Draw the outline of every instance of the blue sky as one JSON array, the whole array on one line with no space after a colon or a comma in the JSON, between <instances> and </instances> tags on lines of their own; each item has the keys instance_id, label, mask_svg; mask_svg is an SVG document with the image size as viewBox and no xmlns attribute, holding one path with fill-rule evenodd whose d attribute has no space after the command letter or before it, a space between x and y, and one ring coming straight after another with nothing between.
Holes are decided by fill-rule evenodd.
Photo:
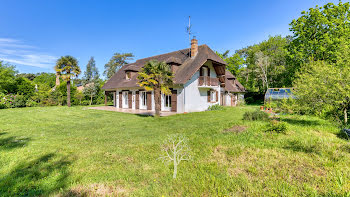
<instances>
[{"instance_id":1,"label":"blue sky","mask_svg":"<svg viewBox=\"0 0 350 197\"><path fill-rule=\"evenodd\" d=\"M0 59L16 66L20 73L53 72L53 67L57 58L68 54L77 58L83 71L90 57L94 56L101 75L105 65L115 52L133 52L136 59L142 58L185 48L189 46L186 28L188 21L188 16L191 16L192 29L200 44L206 44L214 50L221 52L227 49L233 51L265 40L270 35L289 35L289 23L300 16L301 11L306 10L311 7L337 1L311 0L297 0L287 1L281 0L213 1L128 1L104 0L97 1L57 0L0 0L1 7L0 18Z\"/></svg>"}]
</instances>

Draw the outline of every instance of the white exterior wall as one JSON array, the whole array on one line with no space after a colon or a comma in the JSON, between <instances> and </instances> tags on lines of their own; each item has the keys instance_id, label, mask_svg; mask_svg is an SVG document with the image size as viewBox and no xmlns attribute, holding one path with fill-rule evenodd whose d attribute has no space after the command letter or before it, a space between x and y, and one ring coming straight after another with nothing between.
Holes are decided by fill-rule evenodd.
<instances>
[{"instance_id":1,"label":"white exterior wall","mask_svg":"<svg viewBox=\"0 0 350 197\"><path fill-rule=\"evenodd\" d=\"M177 91L177 113L182 113L186 112L184 110L184 88L180 87L182 88L175 88Z\"/></svg>"},{"instance_id":2,"label":"white exterior wall","mask_svg":"<svg viewBox=\"0 0 350 197\"><path fill-rule=\"evenodd\" d=\"M136 91L132 91L132 109L136 109Z\"/></svg>"},{"instance_id":3,"label":"white exterior wall","mask_svg":"<svg viewBox=\"0 0 350 197\"><path fill-rule=\"evenodd\" d=\"M119 100L121 99L123 99L123 93L121 97L119 97L119 93L125 91L131 91L132 93L132 109L136 109L136 92L138 89L133 88L131 89L117 89L116 92L115 100L116 102L116 108L117 108L121 107L119 105ZM129 106L124 104L123 100L122 100L122 104L121 108L129 108Z\"/></svg>"},{"instance_id":4,"label":"white exterior wall","mask_svg":"<svg viewBox=\"0 0 350 197\"><path fill-rule=\"evenodd\" d=\"M119 91L116 91L116 100L115 98L116 106L115 104L116 108L119 108Z\"/></svg>"},{"instance_id":5,"label":"white exterior wall","mask_svg":"<svg viewBox=\"0 0 350 197\"><path fill-rule=\"evenodd\" d=\"M151 104L152 102L152 110L155 111L155 102L154 95L154 91L152 91L151 96L152 100Z\"/></svg>"},{"instance_id":6,"label":"white exterior wall","mask_svg":"<svg viewBox=\"0 0 350 197\"><path fill-rule=\"evenodd\" d=\"M210 89L208 88L199 88L198 86L199 74L200 76L199 69L184 86L184 90L182 94L180 95L183 95L184 107L183 112L194 112L203 111L207 110L209 106L217 104L221 103L220 102L221 97L220 86L213 86L210 88L217 91L218 95L218 102L208 102L207 97L208 97L207 93ZM210 70L210 77L212 78L216 78L217 76L215 71L210 61L207 61L204 65L208 66Z\"/></svg>"},{"instance_id":7,"label":"white exterior wall","mask_svg":"<svg viewBox=\"0 0 350 197\"><path fill-rule=\"evenodd\" d=\"M225 106L231 106L231 97L230 93L225 93L224 98L225 102Z\"/></svg>"}]
</instances>

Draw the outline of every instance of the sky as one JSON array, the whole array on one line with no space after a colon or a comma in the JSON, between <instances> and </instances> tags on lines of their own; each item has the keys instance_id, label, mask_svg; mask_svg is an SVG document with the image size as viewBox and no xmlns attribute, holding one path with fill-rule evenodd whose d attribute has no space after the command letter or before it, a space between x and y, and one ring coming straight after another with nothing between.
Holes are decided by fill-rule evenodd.
<instances>
[{"instance_id":1,"label":"sky","mask_svg":"<svg viewBox=\"0 0 350 197\"><path fill-rule=\"evenodd\" d=\"M223 52L227 50L234 51L263 41L274 35L290 36L289 25L291 21L301 16L301 12L317 5L323 5L329 2L337 3L339 1L311 0L249 0L213 1L201 0L151 1L81 0L0 0L1 9L0 14L0 60L16 66L17 70L22 73L54 72L53 68L57 59L61 56L72 55L78 59L80 68L84 71L87 63L91 56L95 58L97 66L102 76L105 65L115 52L124 53L130 52L135 55L134 60L182 49L189 47L189 41L186 27L188 24L188 17L191 16L192 31L198 40L198 44L206 44L215 51Z\"/></svg>"}]
</instances>

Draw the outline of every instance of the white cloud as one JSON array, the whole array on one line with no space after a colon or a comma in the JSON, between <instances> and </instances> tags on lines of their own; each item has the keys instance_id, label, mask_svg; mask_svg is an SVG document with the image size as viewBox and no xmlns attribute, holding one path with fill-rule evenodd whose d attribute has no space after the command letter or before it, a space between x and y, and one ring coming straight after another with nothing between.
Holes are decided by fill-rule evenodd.
<instances>
[{"instance_id":1,"label":"white cloud","mask_svg":"<svg viewBox=\"0 0 350 197\"><path fill-rule=\"evenodd\" d=\"M24 43L19 40L8 38L0 38L0 60L11 63L42 68L50 68L54 66L57 59L57 57L47 54L40 52L36 47L29 45L24 44Z\"/></svg>"}]
</instances>

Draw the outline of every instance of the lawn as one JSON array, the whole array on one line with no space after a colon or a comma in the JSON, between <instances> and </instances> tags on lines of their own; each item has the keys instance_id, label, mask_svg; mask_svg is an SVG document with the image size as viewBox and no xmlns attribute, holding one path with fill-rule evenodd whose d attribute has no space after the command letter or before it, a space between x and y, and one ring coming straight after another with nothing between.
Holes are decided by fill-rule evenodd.
<instances>
[{"instance_id":1,"label":"lawn","mask_svg":"<svg viewBox=\"0 0 350 197\"><path fill-rule=\"evenodd\" d=\"M350 144L330 122L313 117L291 115L280 118L288 124L289 130L287 134L276 134L263 132L267 123L259 121L254 122L242 120L243 112L256 109L253 105L216 111L183 114L167 117L156 118L106 111L90 110L85 107L51 107L12 109L0 110L0 191L2 196L33 196L38 195L49 196L109 195L128 196L295 196L345 196L350 189ZM193 154L193 161L180 163L176 180L172 180L172 166L166 166L157 159L161 154L160 146L167 134L181 133L189 138Z\"/></svg>"}]
</instances>

